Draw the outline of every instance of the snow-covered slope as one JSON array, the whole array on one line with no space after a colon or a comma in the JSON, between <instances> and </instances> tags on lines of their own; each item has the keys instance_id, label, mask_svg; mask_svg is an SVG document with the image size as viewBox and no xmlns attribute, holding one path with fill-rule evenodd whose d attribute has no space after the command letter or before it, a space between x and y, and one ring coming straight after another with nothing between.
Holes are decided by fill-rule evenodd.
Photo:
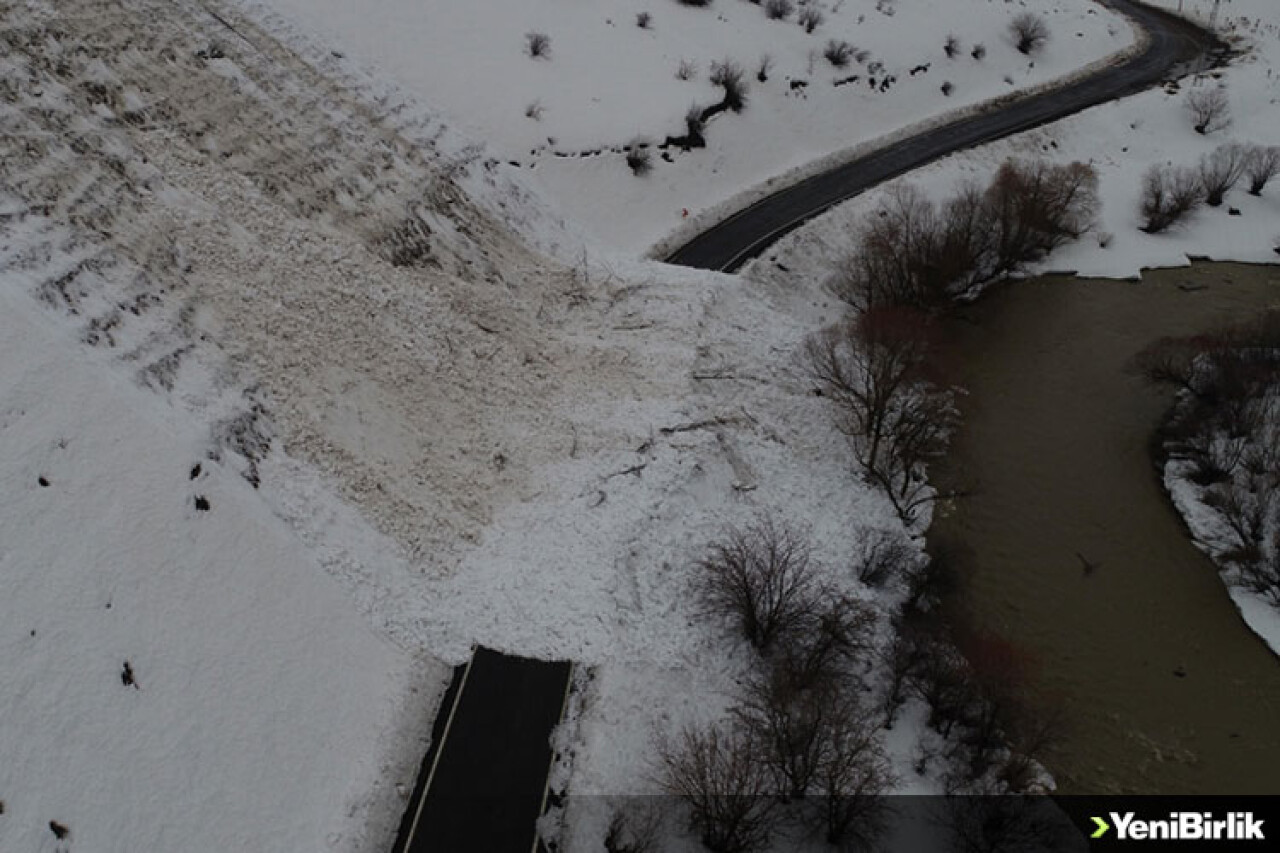
<instances>
[{"instance_id":1,"label":"snow-covered slope","mask_svg":"<svg viewBox=\"0 0 1280 853\"><path fill-rule=\"evenodd\" d=\"M388 821L395 779L411 778L415 742L392 743L391 732L429 714L435 683L401 651L374 635L334 584L246 481L206 457L206 435L193 420L122 375L42 310L6 275L0 288L0 564L0 720L0 850L352 850L367 818ZM415 708L406 701L419 680L428 688ZM59 846L51 821L70 831Z\"/></svg>"},{"instance_id":2,"label":"snow-covered slope","mask_svg":"<svg viewBox=\"0 0 1280 853\"><path fill-rule=\"evenodd\" d=\"M485 0L463 4L446 0L375 0L357 4L336 0L244 0L279 11L278 27L316 36L395 81L414 98L438 108L546 195L570 218L609 247L640 252L681 224L685 208L693 217L771 177L941 113L1063 76L1130 46L1135 38L1128 22L1089 0L917 0L809 0L782 19L770 19L761 5L741 0L719 0L698 8L670 0L600 0L587 4L567 0ZM718 115L707 128L707 149L683 153L674 147L654 154L650 174L634 176L624 160L627 146L636 139L655 145L685 132L684 117L691 104L707 107L722 97L708 77L714 63L728 60L740 66L748 87L746 111ZM1052 35L1043 49L1028 57L1016 50L1007 28L1013 17L1029 11L1042 14ZM838 68L823 56L832 40L857 48L847 65ZM525 39L532 32L550 38L547 55L532 59ZM809 33L798 21L802 8L816 9L823 21ZM953 59L944 50L948 34L958 39ZM765 81L756 77L765 56L770 61ZM676 76L682 62L692 67L687 80ZM645 28L636 23L641 12L650 15Z\"/></svg>"}]
</instances>

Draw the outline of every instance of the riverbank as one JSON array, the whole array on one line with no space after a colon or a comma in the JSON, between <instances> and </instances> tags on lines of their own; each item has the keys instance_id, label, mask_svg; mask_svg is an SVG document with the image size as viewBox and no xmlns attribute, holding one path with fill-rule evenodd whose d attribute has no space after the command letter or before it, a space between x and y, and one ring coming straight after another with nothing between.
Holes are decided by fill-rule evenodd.
<instances>
[{"instance_id":1,"label":"riverbank","mask_svg":"<svg viewBox=\"0 0 1280 853\"><path fill-rule=\"evenodd\" d=\"M1190 334L1242 318L1280 296L1280 269L1262 267L1199 265L1147 273L1140 284L1049 277L998 287L951 324L946 358L970 393L962 404L966 421L937 477L940 485L973 488L974 495L936 514L931 538L959 539L973 550L973 569L962 598L969 617L1022 647L1037 661L1044 687L1068 723L1063 741L1043 757L1063 793L1257 793L1274 789L1280 746L1273 724L1280 701L1280 667L1265 645L1245 629L1210 560L1194 547L1164 491L1148 451L1150 434L1172 400L1129 368L1135 354L1158 336Z\"/></svg>"}]
</instances>

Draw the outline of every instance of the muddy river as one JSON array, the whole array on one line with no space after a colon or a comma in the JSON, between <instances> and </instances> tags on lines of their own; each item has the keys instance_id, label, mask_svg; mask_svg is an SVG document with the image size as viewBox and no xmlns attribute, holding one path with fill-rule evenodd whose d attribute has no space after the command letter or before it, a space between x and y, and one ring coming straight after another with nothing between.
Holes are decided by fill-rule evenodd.
<instances>
[{"instance_id":1,"label":"muddy river","mask_svg":"<svg viewBox=\"0 0 1280 853\"><path fill-rule=\"evenodd\" d=\"M963 404L965 424L936 480L975 488L975 493L939 511L931 538L957 538L974 552L969 581L959 600L971 618L1027 649L1038 663L1040 682L1067 718L1063 741L1043 757L1065 793L1280 793L1280 662L1244 625L1209 560L1194 547L1162 488L1147 443L1172 397L1127 369L1133 355L1157 337L1201 332L1280 302L1280 268L1201 263L1189 269L1150 272L1138 283L1047 277L994 290L951 325L946 354L956 379L970 391ZM1097 567L1086 573L1082 558Z\"/></svg>"}]
</instances>

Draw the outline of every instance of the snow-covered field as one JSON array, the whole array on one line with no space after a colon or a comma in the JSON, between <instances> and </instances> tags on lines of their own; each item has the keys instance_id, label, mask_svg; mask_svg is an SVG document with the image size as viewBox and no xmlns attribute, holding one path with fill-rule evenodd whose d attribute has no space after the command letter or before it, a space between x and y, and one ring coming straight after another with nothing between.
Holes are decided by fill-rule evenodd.
<instances>
[{"instance_id":1,"label":"snow-covered field","mask_svg":"<svg viewBox=\"0 0 1280 853\"><path fill-rule=\"evenodd\" d=\"M651 793L651 737L726 708L752 658L728 627L702 618L690 596L690 566L725 525L769 508L805 525L832 584L869 599L848 568L868 528L898 528L886 502L859 482L826 410L796 366L799 342L839 313L821 289L824 229L875 201L871 194L790 239L787 277L763 263L746 279L672 269L633 257L682 222L786 170L996 94L1062 76L1132 44L1128 24L1084 0L958 0L944 21L927 0L830 1L814 34L739 0L691 10L672 2L431 3L276 0L0 0L0 464L6 486L0 513L1 624L0 849L386 849L447 670L477 642L515 653L575 659L593 672L563 733L571 794ZM1153 93L995 150L1058 145L1057 157L1115 157L1118 176L1163 144L1184 157L1199 149L1174 97ZM713 119L707 145L633 177L618 150L590 158L556 156L679 132L688 103L711 104L710 61L740 61L751 86L747 111ZM1132 237L1123 206L1106 197L1113 249L1077 249L1052 264L1181 255L1209 213L1172 238ZM1024 7L1045 12L1053 37L1033 66L1007 42L1006 21ZM1231 70L1233 98L1273 91L1274 30L1251 60ZM920 709L907 708L889 743L907 791L934 789L910 770ZM990 170L999 154L980 152L929 169L931 187ZM845 38L870 54L837 71L820 54L828 39ZM595 849L601 827L588 819L567 823L567 849ZM1238 102L1238 132L1264 136L1266 112ZM1275 222L1270 194L1230 223ZM1226 227L1211 231L1229 253L1255 245ZM526 32L551 36L549 58L527 56ZM1128 132L1106 124L1118 114L1144 119ZM768 82L754 78L762 52L774 58ZM674 77L686 57L699 69L688 82ZM951 31L963 47L953 60L942 49ZM138 689L122 683L127 660ZM58 842L48 821L70 828Z\"/></svg>"},{"instance_id":2,"label":"snow-covered field","mask_svg":"<svg viewBox=\"0 0 1280 853\"><path fill-rule=\"evenodd\" d=\"M485 0L470 3L412 0L253 0L280 12L282 26L320 37L360 63L377 68L416 98L438 109L519 172L563 213L607 247L640 253L681 224L684 209L696 224L699 212L723 204L767 179L937 115L1063 76L1132 46L1135 35L1126 20L1086 0L947 0L944 13L936 0L811 0L823 21L809 33L799 22L800 8L776 21L760 5L742 0L720 0L700 9L669 0ZM684 117L691 104L707 107L722 96L708 80L713 64L727 59L741 66L748 86L746 110L718 115L709 123L705 150L654 152L652 172L636 177L625 163L627 145L638 139L654 145L685 132ZM1029 58L1017 51L1007 30L1009 21L1026 10L1043 14L1052 34L1044 50ZM842 68L823 57L832 40L849 42L859 52ZM528 33L546 34L550 47L545 57L531 58L525 48ZM954 59L944 51L948 34L958 38ZM771 62L764 82L756 77L765 56ZM687 80L676 76L683 61L693 67ZM640 13L651 16L646 28L636 24Z\"/></svg>"}]
</instances>

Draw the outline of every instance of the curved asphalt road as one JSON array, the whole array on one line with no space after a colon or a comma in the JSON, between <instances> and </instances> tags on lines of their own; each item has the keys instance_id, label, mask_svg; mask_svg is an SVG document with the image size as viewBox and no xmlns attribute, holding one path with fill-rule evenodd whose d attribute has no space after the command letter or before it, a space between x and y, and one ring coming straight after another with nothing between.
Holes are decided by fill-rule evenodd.
<instances>
[{"instance_id":1,"label":"curved asphalt road","mask_svg":"<svg viewBox=\"0 0 1280 853\"><path fill-rule=\"evenodd\" d=\"M732 273L784 235L837 204L855 196L873 186L952 153L1063 118L1097 104L1138 92L1189 69L1192 62L1222 45L1212 34L1177 16L1128 0L1097 0L1134 20L1146 31L1149 43L1142 54L1064 87L1015 101L994 111L959 119L805 180L773 194L708 229L667 257L668 263Z\"/></svg>"}]
</instances>

